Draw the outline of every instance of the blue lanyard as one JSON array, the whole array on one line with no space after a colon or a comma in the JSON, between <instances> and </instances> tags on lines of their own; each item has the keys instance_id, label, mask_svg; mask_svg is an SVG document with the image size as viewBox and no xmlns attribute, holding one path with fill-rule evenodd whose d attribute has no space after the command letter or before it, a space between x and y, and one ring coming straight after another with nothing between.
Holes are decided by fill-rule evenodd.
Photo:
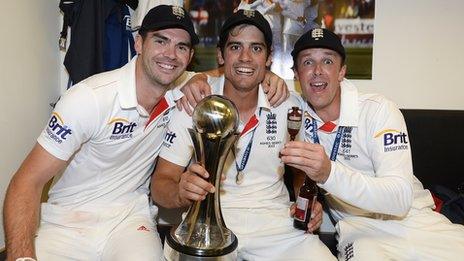
<instances>
[{"instance_id":1,"label":"blue lanyard","mask_svg":"<svg viewBox=\"0 0 464 261\"><path fill-rule=\"evenodd\" d=\"M340 144L341 138L345 129L345 127L343 126L339 126L330 155L330 160L335 162L337 155ZM317 144L320 144L320 141L317 132L317 123L315 119L313 119L312 122L312 134L313 142Z\"/></svg>"},{"instance_id":2,"label":"blue lanyard","mask_svg":"<svg viewBox=\"0 0 464 261\"><path fill-rule=\"evenodd\" d=\"M235 159L234 160L237 172L240 172L244 170L248 161L250 155L253 142L254 135L257 128L258 128L257 126L253 129L252 134L250 140L245 150L241 161L240 162L240 167L237 163ZM261 115L262 108L261 107L259 111L258 122ZM234 157L235 155L235 150L234 152Z\"/></svg>"},{"instance_id":3,"label":"blue lanyard","mask_svg":"<svg viewBox=\"0 0 464 261\"><path fill-rule=\"evenodd\" d=\"M251 150L251 149L253 142L253 138L257 127L253 130L251 138L244 152L244 154L241 161L240 162L240 166L238 165L236 161L235 160L235 164L237 172L240 172L244 170L248 161Z\"/></svg>"}]
</instances>

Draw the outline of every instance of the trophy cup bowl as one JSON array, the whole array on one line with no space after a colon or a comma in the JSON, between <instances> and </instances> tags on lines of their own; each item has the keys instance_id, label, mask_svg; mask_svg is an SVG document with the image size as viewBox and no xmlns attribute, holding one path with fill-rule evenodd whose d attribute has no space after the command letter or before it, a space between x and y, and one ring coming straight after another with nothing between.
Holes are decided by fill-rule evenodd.
<instances>
[{"instance_id":1,"label":"trophy cup bowl","mask_svg":"<svg viewBox=\"0 0 464 261\"><path fill-rule=\"evenodd\" d=\"M238 136L236 132L239 122L238 111L232 101L222 96L216 95L210 95L199 102L195 108L192 117L194 129L188 129L192 140L197 163L205 167L209 174L207 181L215 185L216 193L208 193L204 200L194 202L190 207L184 219L178 227L174 227L166 237L166 241L164 245L164 255L167 260L236 260L237 256L236 251L238 241L235 235L226 226L223 219L220 206L220 185L222 172L227 156Z\"/></svg>"}]
</instances>

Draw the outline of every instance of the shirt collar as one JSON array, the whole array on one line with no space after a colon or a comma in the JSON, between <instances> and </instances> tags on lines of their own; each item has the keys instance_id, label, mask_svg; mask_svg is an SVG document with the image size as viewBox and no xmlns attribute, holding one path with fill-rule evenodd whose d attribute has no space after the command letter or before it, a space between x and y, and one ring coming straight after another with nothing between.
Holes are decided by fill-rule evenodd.
<instances>
[{"instance_id":1,"label":"shirt collar","mask_svg":"<svg viewBox=\"0 0 464 261\"><path fill-rule=\"evenodd\" d=\"M158 103L153 109L150 115L147 114L145 115L145 110L143 110L141 115L145 116L150 116L146 124L146 128L148 126L156 119L161 115L162 115L168 110L169 110L175 106L176 102L176 100L183 96L183 95L180 90L174 89L176 90L171 90L167 91L165 95L160 99Z\"/></svg>"},{"instance_id":2,"label":"shirt collar","mask_svg":"<svg viewBox=\"0 0 464 261\"><path fill-rule=\"evenodd\" d=\"M135 75L135 71L137 56L136 56L131 59L131 61L119 69L119 75L120 83L117 87L118 97L121 108L126 109L132 108L136 108L138 104L137 99L136 92Z\"/></svg>"},{"instance_id":3,"label":"shirt collar","mask_svg":"<svg viewBox=\"0 0 464 261\"><path fill-rule=\"evenodd\" d=\"M269 111L271 110L271 106L267 97L266 93L265 93L263 88L261 84L260 83L258 90L258 98L257 109L259 109L261 108L266 110Z\"/></svg>"},{"instance_id":4,"label":"shirt collar","mask_svg":"<svg viewBox=\"0 0 464 261\"><path fill-rule=\"evenodd\" d=\"M341 83L341 102L339 122L339 126L357 126L358 124L359 107L358 100L358 93L357 89L349 79L344 79Z\"/></svg>"},{"instance_id":5,"label":"shirt collar","mask_svg":"<svg viewBox=\"0 0 464 261\"><path fill-rule=\"evenodd\" d=\"M168 103L170 107L174 107L175 106L177 101L183 97L184 95L180 89L176 88L175 88L166 92L165 96L164 96Z\"/></svg>"}]
</instances>

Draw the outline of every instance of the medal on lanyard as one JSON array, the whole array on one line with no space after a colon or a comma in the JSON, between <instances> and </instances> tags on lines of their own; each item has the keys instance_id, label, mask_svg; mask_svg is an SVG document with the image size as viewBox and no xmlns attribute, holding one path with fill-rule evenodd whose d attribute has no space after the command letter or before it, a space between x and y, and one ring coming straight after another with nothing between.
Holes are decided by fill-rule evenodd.
<instances>
[{"instance_id":1,"label":"medal on lanyard","mask_svg":"<svg viewBox=\"0 0 464 261\"><path fill-rule=\"evenodd\" d=\"M235 147L232 151L234 156L234 161L236 169L237 172L235 182L239 185L243 183L244 176L244 172L243 171L245 168L248 161L250 155L253 142L254 135L256 130L258 126L254 126L251 137L246 147L241 161L239 166L236 160ZM260 107L259 113L258 120L261 114L261 109Z\"/></svg>"},{"instance_id":2,"label":"medal on lanyard","mask_svg":"<svg viewBox=\"0 0 464 261\"><path fill-rule=\"evenodd\" d=\"M330 160L335 162L337 155L341 139L342 136L345 129L345 127L340 125L337 131L333 146L330 155ZM317 132L318 129L316 119L313 118L312 121L312 134L313 142L317 144L320 144L320 141Z\"/></svg>"},{"instance_id":3,"label":"medal on lanyard","mask_svg":"<svg viewBox=\"0 0 464 261\"><path fill-rule=\"evenodd\" d=\"M245 150L241 161L240 163L240 167L237 163L236 160L234 159L236 168L237 173L236 176L236 184L240 185L241 183L242 185L244 177L244 173L243 171L245 168L249 158L253 142L253 139L255 131L257 127L258 126L256 126L252 133L251 137ZM236 157L235 153L235 149L234 147L233 154L234 152L234 157L235 159Z\"/></svg>"},{"instance_id":4,"label":"medal on lanyard","mask_svg":"<svg viewBox=\"0 0 464 261\"><path fill-rule=\"evenodd\" d=\"M235 182L239 185L243 183L244 175L243 169L244 170L246 165L249 158L250 153L253 141L254 132L254 130L251 138L245 150L244 154L240 163L240 166L235 162L237 172Z\"/></svg>"}]
</instances>

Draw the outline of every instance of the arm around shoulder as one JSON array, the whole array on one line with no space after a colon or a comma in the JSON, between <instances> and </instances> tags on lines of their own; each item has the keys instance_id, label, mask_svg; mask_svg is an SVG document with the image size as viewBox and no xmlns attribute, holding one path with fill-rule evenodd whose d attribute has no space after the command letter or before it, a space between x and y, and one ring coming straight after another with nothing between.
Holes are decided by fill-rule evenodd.
<instances>
[{"instance_id":1,"label":"arm around shoulder","mask_svg":"<svg viewBox=\"0 0 464 261\"><path fill-rule=\"evenodd\" d=\"M49 153L40 145L36 144L13 177L8 187L5 199L3 212L7 254L8 256L7 260L14 260L20 257L35 257L34 238L38 224L40 200L42 191L45 184L65 167L66 162L55 157Z\"/></svg>"}]
</instances>

